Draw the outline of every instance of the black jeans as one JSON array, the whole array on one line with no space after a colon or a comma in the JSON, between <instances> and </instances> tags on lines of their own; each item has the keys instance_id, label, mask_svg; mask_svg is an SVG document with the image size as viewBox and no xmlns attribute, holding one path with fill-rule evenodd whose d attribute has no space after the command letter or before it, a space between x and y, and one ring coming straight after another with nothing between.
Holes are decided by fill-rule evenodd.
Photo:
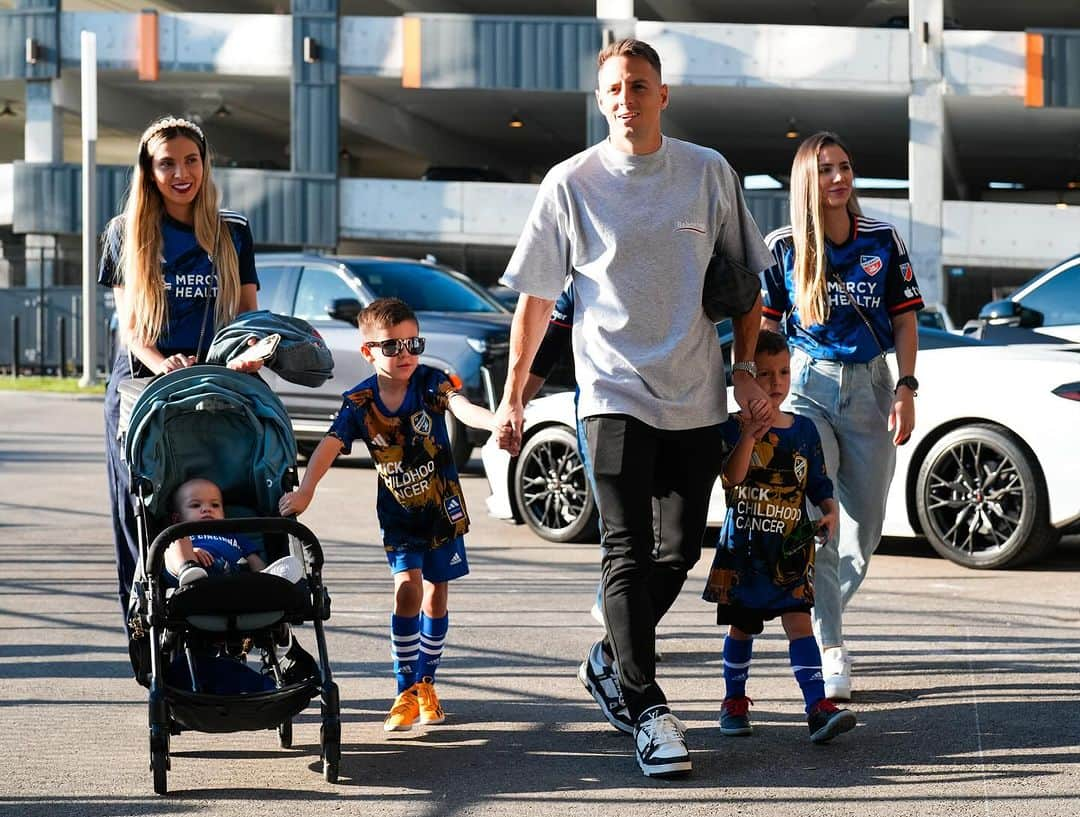
<instances>
[{"instance_id":1,"label":"black jeans","mask_svg":"<svg viewBox=\"0 0 1080 817\"><path fill-rule=\"evenodd\" d=\"M609 644L613 652L629 714L635 720L644 710L667 701L655 678L655 631L657 622L676 600L687 574L700 557L710 493L721 464L722 444L718 425L681 431L658 430L624 414L586 417L585 430L593 465L604 552L602 570L602 599Z\"/></svg>"}]
</instances>

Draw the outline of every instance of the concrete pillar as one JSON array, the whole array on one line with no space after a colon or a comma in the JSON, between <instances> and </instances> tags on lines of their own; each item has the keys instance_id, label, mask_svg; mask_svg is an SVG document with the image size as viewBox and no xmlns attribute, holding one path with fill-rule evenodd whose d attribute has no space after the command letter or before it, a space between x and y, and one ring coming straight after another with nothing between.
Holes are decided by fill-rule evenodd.
<instances>
[{"instance_id":1,"label":"concrete pillar","mask_svg":"<svg viewBox=\"0 0 1080 817\"><path fill-rule=\"evenodd\" d=\"M634 0L596 0L596 17L599 19L632 19L634 16Z\"/></svg>"},{"instance_id":2,"label":"concrete pillar","mask_svg":"<svg viewBox=\"0 0 1080 817\"><path fill-rule=\"evenodd\" d=\"M602 46L619 39L634 36L636 24L634 13L634 0L596 0L596 18L602 22ZM608 127L605 119L598 108L594 94L591 90L586 99L585 120L585 147L591 146L606 138L608 134Z\"/></svg>"},{"instance_id":3,"label":"concrete pillar","mask_svg":"<svg viewBox=\"0 0 1080 817\"><path fill-rule=\"evenodd\" d=\"M909 122L909 193L911 232L908 250L919 279L924 299L928 302L944 302L947 293L942 262L942 224L945 139L944 81L942 72L944 0L909 0L911 92L908 102Z\"/></svg>"},{"instance_id":4,"label":"concrete pillar","mask_svg":"<svg viewBox=\"0 0 1080 817\"><path fill-rule=\"evenodd\" d=\"M24 161L40 163L58 163L63 161L63 134L62 109L54 103L53 85L58 81L48 79L42 80L26 80L26 119L24 131Z\"/></svg>"}]
</instances>

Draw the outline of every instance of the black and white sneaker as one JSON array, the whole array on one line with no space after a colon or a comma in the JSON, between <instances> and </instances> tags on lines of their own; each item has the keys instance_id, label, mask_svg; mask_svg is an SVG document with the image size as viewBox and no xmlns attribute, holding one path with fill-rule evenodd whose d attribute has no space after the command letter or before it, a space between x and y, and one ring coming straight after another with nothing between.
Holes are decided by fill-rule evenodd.
<instances>
[{"instance_id":1,"label":"black and white sneaker","mask_svg":"<svg viewBox=\"0 0 1080 817\"><path fill-rule=\"evenodd\" d=\"M685 742L683 725L670 711L667 706L659 705L647 710L639 717L635 731L636 753L638 763L644 774L649 777L685 774L691 771L691 763Z\"/></svg>"},{"instance_id":2,"label":"black and white sneaker","mask_svg":"<svg viewBox=\"0 0 1080 817\"><path fill-rule=\"evenodd\" d=\"M196 562L188 560L184 562L181 566L176 578L179 587L183 587L193 582L207 578L208 575L206 570Z\"/></svg>"},{"instance_id":3,"label":"black and white sneaker","mask_svg":"<svg viewBox=\"0 0 1080 817\"><path fill-rule=\"evenodd\" d=\"M629 734L634 734L634 724L630 717L622 694L621 687L613 665L608 663L604 654L601 641L597 641L591 648L586 659L579 667L578 678L596 701L605 717L611 725L620 731Z\"/></svg>"}]
</instances>

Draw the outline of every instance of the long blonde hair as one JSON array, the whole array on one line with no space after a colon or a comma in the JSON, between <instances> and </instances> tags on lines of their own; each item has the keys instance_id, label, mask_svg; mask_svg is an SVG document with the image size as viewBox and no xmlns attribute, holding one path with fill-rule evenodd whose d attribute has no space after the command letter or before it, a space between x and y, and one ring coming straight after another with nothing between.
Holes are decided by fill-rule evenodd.
<instances>
[{"instance_id":1,"label":"long blonde hair","mask_svg":"<svg viewBox=\"0 0 1080 817\"><path fill-rule=\"evenodd\" d=\"M823 147L834 145L844 151L852 162L851 153L835 133L819 132L801 142L793 160L790 183L790 210L795 253L793 276L795 291L794 305L798 311L800 322L805 326L825 323L829 316L828 280L824 218L824 209L819 184L819 154ZM847 211L854 215L862 215L856 194L853 188L847 203Z\"/></svg>"},{"instance_id":2,"label":"long blonde hair","mask_svg":"<svg viewBox=\"0 0 1080 817\"><path fill-rule=\"evenodd\" d=\"M129 338L153 346L167 329L168 313L162 265L164 201L153 179L152 156L158 146L177 137L186 137L198 145L203 168L201 185L192 203L195 238L198 244L211 256L217 279L217 290L214 325L207 327L207 338L212 337L214 330L230 322L238 313L240 298L239 261L228 224L222 219L219 209L219 195L212 178L211 159L204 136L198 126L185 120L168 117L152 124L142 136L124 209L119 268L128 305L128 326L124 328Z\"/></svg>"}]
</instances>

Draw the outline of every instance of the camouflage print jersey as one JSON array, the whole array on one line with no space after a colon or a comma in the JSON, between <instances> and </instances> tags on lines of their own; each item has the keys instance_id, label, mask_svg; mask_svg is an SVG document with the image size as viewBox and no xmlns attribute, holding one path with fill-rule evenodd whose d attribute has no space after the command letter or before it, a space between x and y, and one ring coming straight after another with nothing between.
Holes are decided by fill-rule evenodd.
<instances>
[{"instance_id":1,"label":"camouflage print jersey","mask_svg":"<svg viewBox=\"0 0 1080 817\"><path fill-rule=\"evenodd\" d=\"M816 523L807 517L807 501L816 506L833 495L832 484L827 475L819 435L811 419L795 415L791 428L772 428L755 444L747 477L741 484L726 487L725 495L728 509L703 598L720 606L734 608L764 620L791 610L809 610L813 603L813 569ZM721 427L727 452L736 446L740 433L740 415L732 415Z\"/></svg>"},{"instance_id":2,"label":"camouflage print jersey","mask_svg":"<svg viewBox=\"0 0 1080 817\"><path fill-rule=\"evenodd\" d=\"M341 409L328 434L342 440L344 453L350 453L353 441L360 439L367 445L379 477L377 511L386 551L421 551L437 547L467 532L469 522L446 427L445 415L454 387L443 372L420 364L410 379L405 399L395 412L388 411L379 396L376 375L369 378L345 393Z\"/></svg>"}]
</instances>

